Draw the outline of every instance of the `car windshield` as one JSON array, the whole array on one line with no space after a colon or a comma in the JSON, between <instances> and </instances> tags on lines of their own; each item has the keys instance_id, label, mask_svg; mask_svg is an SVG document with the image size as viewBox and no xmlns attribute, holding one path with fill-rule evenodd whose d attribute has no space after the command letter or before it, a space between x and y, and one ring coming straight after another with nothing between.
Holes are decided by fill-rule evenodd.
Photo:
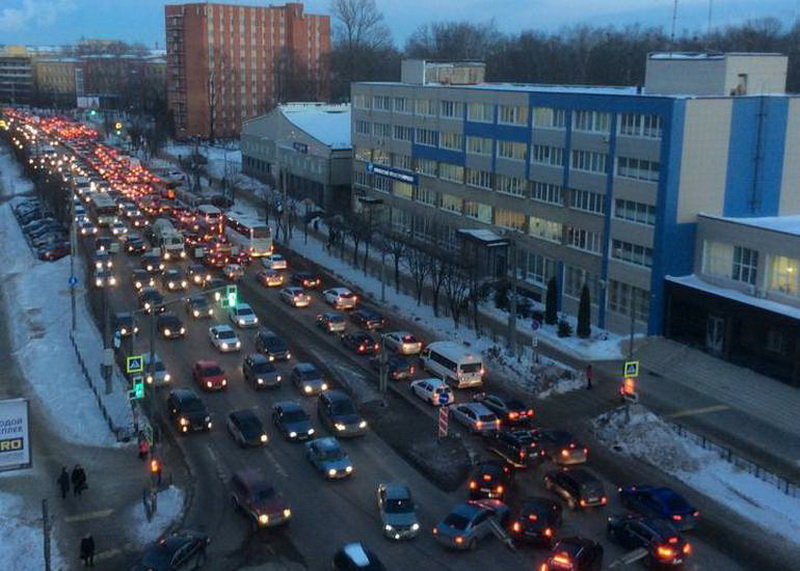
<instances>
[{"instance_id":1,"label":"car windshield","mask_svg":"<svg viewBox=\"0 0 800 571\"><path fill-rule=\"evenodd\" d=\"M228 330L220 330L222 331L218 331L218 337L223 340L232 340L236 338L236 334L232 331Z\"/></svg>"},{"instance_id":2,"label":"car windshield","mask_svg":"<svg viewBox=\"0 0 800 571\"><path fill-rule=\"evenodd\" d=\"M184 407L183 407L186 411L197 412L204 411L205 409L204 404L200 400L195 398L191 398L184 401Z\"/></svg>"},{"instance_id":3,"label":"car windshield","mask_svg":"<svg viewBox=\"0 0 800 571\"><path fill-rule=\"evenodd\" d=\"M274 488L270 487L264 487L256 490L254 494L254 498L256 502L265 502L273 499L276 495Z\"/></svg>"},{"instance_id":4,"label":"car windshield","mask_svg":"<svg viewBox=\"0 0 800 571\"><path fill-rule=\"evenodd\" d=\"M251 308L247 307L241 307L236 310L238 311L237 312L238 316L250 316L254 314L253 310Z\"/></svg>"},{"instance_id":5,"label":"car windshield","mask_svg":"<svg viewBox=\"0 0 800 571\"><path fill-rule=\"evenodd\" d=\"M473 373L480 372L481 368L482 368L481 363L472 363L468 364L463 364L460 366L461 372L466 373Z\"/></svg>"},{"instance_id":6,"label":"car windshield","mask_svg":"<svg viewBox=\"0 0 800 571\"><path fill-rule=\"evenodd\" d=\"M268 362L255 362L251 368L252 372L257 373L270 373L276 370L274 366Z\"/></svg>"},{"instance_id":7,"label":"car windshield","mask_svg":"<svg viewBox=\"0 0 800 571\"><path fill-rule=\"evenodd\" d=\"M598 482L591 481L582 483L580 487L583 495L589 496L596 497L602 496L604 491L603 488L602 483Z\"/></svg>"},{"instance_id":8,"label":"car windshield","mask_svg":"<svg viewBox=\"0 0 800 571\"><path fill-rule=\"evenodd\" d=\"M199 309L207 307L209 303L207 299L203 297L194 297L196 298L192 298L192 303L195 307Z\"/></svg>"},{"instance_id":9,"label":"car windshield","mask_svg":"<svg viewBox=\"0 0 800 571\"><path fill-rule=\"evenodd\" d=\"M494 414L484 414L479 416L480 421L485 422L493 422L497 419L496 418Z\"/></svg>"},{"instance_id":10,"label":"car windshield","mask_svg":"<svg viewBox=\"0 0 800 571\"><path fill-rule=\"evenodd\" d=\"M261 432L263 429L260 423L257 418L249 417L244 418L240 419L240 427L242 432L251 434Z\"/></svg>"},{"instance_id":11,"label":"car windshield","mask_svg":"<svg viewBox=\"0 0 800 571\"><path fill-rule=\"evenodd\" d=\"M287 346L281 339L273 336L268 336L264 339L264 343L270 350L277 351L281 351L286 350Z\"/></svg>"},{"instance_id":12,"label":"car windshield","mask_svg":"<svg viewBox=\"0 0 800 571\"><path fill-rule=\"evenodd\" d=\"M328 460L338 460L344 458L344 454L342 450L337 447L335 448L329 448L320 450L319 456L323 459Z\"/></svg>"},{"instance_id":13,"label":"car windshield","mask_svg":"<svg viewBox=\"0 0 800 571\"><path fill-rule=\"evenodd\" d=\"M319 372L314 369L306 369L300 371L300 374L303 379L308 381L317 380L321 379Z\"/></svg>"},{"instance_id":14,"label":"car windshield","mask_svg":"<svg viewBox=\"0 0 800 571\"><path fill-rule=\"evenodd\" d=\"M202 371L203 376L218 376L223 374L221 367L214 365L216 366L208 366L203 368Z\"/></svg>"},{"instance_id":15,"label":"car windshield","mask_svg":"<svg viewBox=\"0 0 800 571\"><path fill-rule=\"evenodd\" d=\"M450 513L444 520L444 524L453 528L457 530L462 530L466 529L469 523L469 519L460 514Z\"/></svg>"},{"instance_id":16,"label":"car windshield","mask_svg":"<svg viewBox=\"0 0 800 571\"><path fill-rule=\"evenodd\" d=\"M332 323L343 323L344 321L344 317L340 315L330 315L328 320Z\"/></svg>"},{"instance_id":17,"label":"car windshield","mask_svg":"<svg viewBox=\"0 0 800 571\"><path fill-rule=\"evenodd\" d=\"M353 401L341 399L343 400L337 400L332 402L331 406L331 410L332 414L337 415L350 415L357 414L357 410L352 402Z\"/></svg>"},{"instance_id":18,"label":"car windshield","mask_svg":"<svg viewBox=\"0 0 800 571\"><path fill-rule=\"evenodd\" d=\"M386 501L385 506L385 511L388 513L408 513L414 511L414 505L412 501L408 498L401 498L399 499L391 499Z\"/></svg>"},{"instance_id":19,"label":"car windshield","mask_svg":"<svg viewBox=\"0 0 800 571\"><path fill-rule=\"evenodd\" d=\"M308 420L308 417L304 411L299 409L293 410L285 411L282 416L284 422L302 422Z\"/></svg>"}]
</instances>

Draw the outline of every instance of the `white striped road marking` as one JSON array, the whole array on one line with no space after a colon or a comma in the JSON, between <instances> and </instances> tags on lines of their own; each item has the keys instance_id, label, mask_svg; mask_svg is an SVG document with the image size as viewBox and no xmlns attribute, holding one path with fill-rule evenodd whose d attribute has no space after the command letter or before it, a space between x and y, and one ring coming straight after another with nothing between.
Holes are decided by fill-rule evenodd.
<instances>
[{"instance_id":1,"label":"white striped road marking","mask_svg":"<svg viewBox=\"0 0 800 571\"><path fill-rule=\"evenodd\" d=\"M667 415L665 416L668 418L678 418L682 417L721 411L728 410L730 409L730 406L722 404L700 408L694 409L690 409Z\"/></svg>"},{"instance_id":2,"label":"white striped road marking","mask_svg":"<svg viewBox=\"0 0 800 571\"><path fill-rule=\"evenodd\" d=\"M132 543L128 543L118 548L114 548L102 551L96 554L94 559L97 561L101 561L114 558L132 547Z\"/></svg>"},{"instance_id":3,"label":"white striped road marking","mask_svg":"<svg viewBox=\"0 0 800 571\"><path fill-rule=\"evenodd\" d=\"M70 523L95 519L103 518L107 517L113 513L114 509L107 509L70 516L65 516L64 519L65 522Z\"/></svg>"},{"instance_id":4,"label":"white striped road marking","mask_svg":"<svg viewBox=\"0 0 800 571\"><path fill-rule=\"evenodd\" d=\"M271 463L274 465L276 472L285 478L288 478L288 473L283 468L271 452L271 451L265 448L264 450L265 454Z\"/></svg>"},{"instance_id":5,"label":"white striped road marking","mask_svg":"<svg viewBox=\"0 0 800 571\"><path fill-rule=\"evenodd\" d=\"M229 473L225 468L218 460L218 458L210 444L206 448L209 454L214 465L219 479L224 482L227 482L229 478Z\"/></svg>"}]
</instances>

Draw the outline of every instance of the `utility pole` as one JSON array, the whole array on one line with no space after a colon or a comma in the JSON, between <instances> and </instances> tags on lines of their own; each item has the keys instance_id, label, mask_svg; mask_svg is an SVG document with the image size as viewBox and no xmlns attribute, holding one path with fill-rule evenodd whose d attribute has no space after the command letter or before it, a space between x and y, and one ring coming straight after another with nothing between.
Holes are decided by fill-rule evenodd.
<instances>
[{"instance_id":1,"label":"utility pole","mask_svg":"<svg viewBox=\"0 0 800 571\"><path fill-rule=\"evenodd\" d=\"M109 282L111 276L109 272L103 287L104 292L103 296L104 302L104 306L103 310L104 316L104 344L103 367L103 375L105 383L105 393L110 395L113 391L112 381L113 359L113 352L111 338L110 307L110 290L111 286Z\"/></svg>"},{"instance_id":2,"label":"utility pole","mask_svg":"<svg viewBox=\"0 0 800 571\"><path fill-rule=\"evenodd\" d=\"M70 205L69 209L70 221L70 278L71 316L71 331L76 331L76 291L75 258L77 255L77 231L75 217L75 205L74 200L76 187L74 177L74 172L71 168L71 196L69 197Z\"/></svg>"},{"instance_id":3,"label":"utility pole","mask_svg":"<svg viewBox=\"0 0 800 571\"><path fill-rule=\"evenodd\" d=\"M631 286L630 301L630 323L629 340L628 357L628 361L633 361L634 345L635 323L635 309L634 290Z\"/></svg>"},{"instance_id":4,"label":"utility pole","mask_svg":"<svg viewBox=\"0 0 800 571\"><path fill-rule=\"evenodd\" d=\"M388 355L386 350L384 338L382 336L380 341L379 370L379 391L384 397L388 389Z\"/></svg>"},{"instance_id":5,"label":"utility pole","mask_svg":"<svg viewBox=\"0 0 800 571\"><path fill-rule=\"evenodd\" d=\"M509 248L509 255L508 266L511 272L509 308L508 327L508 331L507 335L508 341L508 348L512 354L516 354L517 297L517 282L516 259L516 243L514 238L510 238L508 246Z\"/></svg>"}]
</instances>

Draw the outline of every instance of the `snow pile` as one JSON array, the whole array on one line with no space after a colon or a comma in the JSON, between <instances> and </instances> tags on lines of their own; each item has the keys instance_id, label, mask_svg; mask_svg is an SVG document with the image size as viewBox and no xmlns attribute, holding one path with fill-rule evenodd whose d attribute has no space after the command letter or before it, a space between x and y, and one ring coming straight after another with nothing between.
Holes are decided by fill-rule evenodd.
<instances>
[{"instance_id":1,"label":"snow pile","mask_svg":"<svg viewBox=\"0 0 800 571\"><path fill-rule=\"evenodd\" d=\"M4 530L3 539L0 543L0 560L4 569L19 571L39 571L45 568L43 554L43 540L40 513L24 513L23 508L23 499L15 495L0 492L0 530ZM53 570L66 569L56 541L53 537L50 544L51 554L51 564Z\"/></svg>"},{"instance_id":2,"label":"snow pile","mask_svg":"<svg viewBox=\"0 0 800 571\"><path fill-rule=\"evenodd\" d=\"M148 522L143 503L138 503L129 510L132 540L140 545L157 540L180 513L183 507L185 494L181 489L174 486L170 486L159 492L157 498L157 511Z\"/></svg>"},{"instance_id":3,"label":"snow pile","mask_svg":"<svg viewBox=\"0 0 800 571\"><path fill-rule=\"evenodd\" d=\"M584 378L571 376L573 377L563 377L555 379L545 386L546 387L537 394L537 398L541 399L545 399L551 396L562 394L576 390L581 389L586 387L586 382Z\"/></svg>"}]
</instances>

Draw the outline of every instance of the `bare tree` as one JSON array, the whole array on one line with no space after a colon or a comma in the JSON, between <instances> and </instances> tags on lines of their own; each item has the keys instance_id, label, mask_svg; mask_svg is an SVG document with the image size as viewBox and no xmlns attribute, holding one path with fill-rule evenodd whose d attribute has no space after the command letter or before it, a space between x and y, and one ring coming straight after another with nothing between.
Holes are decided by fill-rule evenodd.
<instances>
[{"instance_id":1,"label":"bare tree","mask_svg":"<svg viewBox=\"0 0 800 571\"><path fill-rule=\"evenodd\" d=\"M332 0L331 11L334 21L334 36L337 43L349 49L360 47L366 47L376 50L391 46L391 33L384 21L383 15L377 9L375 0Z\"/></svg>"},{"instance_id":2,"label":"bare tree","mask_svg":"<svg viewBox=\"0 0 800 571\"><path fill-rule=\"evenodd\" d=\"M430 255L421 249L410 247L407 251L403 261L411 276L414 287L417 306L421 305L424 288L427 278L431 271L432 265L432 261Z\"/></svg>"},{"instance_id":3,"label":"bare tree","mask_svg":"<svg viewBox=\"0 0 800 571\"><path fill-rule=\"evenodd\" d=\"M432 293L432 308L435 316L439 318L439 309L440 295L443 285L448 273L452 269L450 260L444 256L442 252L438 252L430 254L430 261L431 269L429 277Z\"/></svg>"},{"instance_id":4,"label":"bare tree","mask_svg":"<svg viewBox=\"0 0 800 571\"><path fill-rule=\"evenodd\" d=\"M443 22L423 25L414 32L406 43L405 52L409 57L448 60L468 60L473 59L485 61L498 46L502 37L495 27L494 21L482 24L475 24L468 22Z\"/></svg>"},{"instance_id":5,"label":"bare tree","mask_svg":"<svg viewBox=\"0 0 800 571\"><path fill-rule=\"evenodd\" d=\"M455 328L457 329L459 325L461 316L464 311L468 309L468 304L470 292L470 275L466 269L458 265L451 259L447 260L448 270L443 277L443 285L447 302Z\"/></svg>"},{"instance_id":6,"label":"bare tree","mask_svg":"<svg viewBox=\"0 0 800 571\"><path fill-rule=\"evenodd\" d=\"M396 291L400 292L400 268L401 262L409 250L408 244L403 240L396 236L387 236L386 238L385 245L386 251L392 258L394 270L394 281Z\"/></svg>"}]
</instances>

